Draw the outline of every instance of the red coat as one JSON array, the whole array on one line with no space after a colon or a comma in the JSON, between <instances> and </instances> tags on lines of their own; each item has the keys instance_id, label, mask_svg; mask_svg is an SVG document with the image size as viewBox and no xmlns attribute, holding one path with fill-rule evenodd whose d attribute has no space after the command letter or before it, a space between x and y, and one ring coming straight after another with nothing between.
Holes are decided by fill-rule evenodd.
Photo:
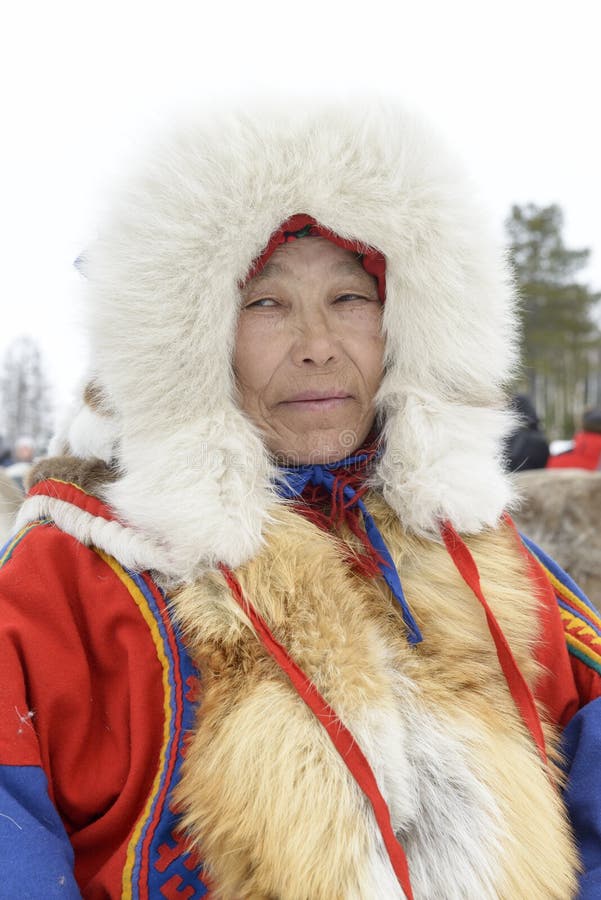
<instances>
[{"instance_id":1,"label":"red coat","mask_svg":"<svg viewBox=\"0 0 601 900\"><path fill-rule=\"evenodd\" d=\"M102 552L82 545L46 520L24 528L0 554L0 896L103 900L121 897L199 900L209 893L199 865L175 831L178 819L170 804L170 794L178 779L187 732L193 727L196 707L196 674L169 613L164 596L147 575L135 575Z\"/></svg>"},{"instance_id":2,"label":"red coat","mask_svg":"<svg viewBox=\"0 0 601 900\"><path fill-rule=\"evenodd\" d=\"M550 457L547 464L547 468L579 468L591 470L597 470L601 461L601 433L582 431L577 433L574 438L574 448L569 451Z\"/></svg>"},{"instance_id":3,"label":"red coat","mask_svg":"<svg viewBox=\"0 0 601 900\"><path fill-rule=\"evenodd\" d=\"M133 573L99 550L82 545L46 519L23 528L0 555L0 896L103 900L124 896L142 900L206 900L212 894L199 860L193 858L177 829L178 813L170 804L171 791L178 781L187 733L194 727L198 697L196 674L163 593L148 575ZM581 900L594 900L601 878L601 792L594 774L601 741L601 620L562 571L526 539L531 570L541 601L537 657L545 673L537 683L536 694L553 722L563 727L571 786L565 798L585 862ZM53 482L53 492L68 491L83 505L94 500L72 486Z\"/></svg>"}]
</instances>

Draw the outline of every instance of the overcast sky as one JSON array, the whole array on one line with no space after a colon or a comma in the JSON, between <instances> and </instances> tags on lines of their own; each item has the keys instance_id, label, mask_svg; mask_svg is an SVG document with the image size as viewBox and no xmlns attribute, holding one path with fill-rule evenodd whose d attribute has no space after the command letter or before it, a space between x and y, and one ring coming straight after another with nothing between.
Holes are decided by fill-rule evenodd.
<instances>
[{"instance_id":1,"label":"overcast sky","mask_svg":"<svg viewBox=\"0 0 601 900\"><path fill-rule=\"evenodd\" d=\"M141 152L147 138L180 111L214 99L268 94L350 96L368 93L397 97L426 114L447 136L467 162L500 226L512 202L561 203L566 215L566 240L572 247L589 246L594 254L584 279L601 290L601 131L599 120L601 73L599 42L601 16L598 0L471 2L315 0L155 2L67 2L13 2L0 21L0 74L2 86L1 244L0 287L2 302L0 353L13 336L31 332L41 343L60 408L85 370L86 352L80 325L84 286L72 264L92 233L105 188Z\"/></svg>"}]
</instances>

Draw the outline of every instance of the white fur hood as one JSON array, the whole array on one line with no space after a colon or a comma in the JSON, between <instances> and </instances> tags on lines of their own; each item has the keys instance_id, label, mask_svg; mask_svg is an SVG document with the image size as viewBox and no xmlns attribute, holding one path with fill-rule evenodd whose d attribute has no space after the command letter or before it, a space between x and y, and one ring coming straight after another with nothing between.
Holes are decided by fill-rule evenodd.
<instances>
[{"instance_id":1,"label":"white fur hood","mask_svg":"<svg viewBox=\"0 0 601 900\"><path fill-rule=\"evenodd\" d=\"M353 110L339 106L286 113L278 110L226 115L180 130L128 184L86 257L94 380L103 397L100 415L86 407L54 445L64 453L117 459L119 476L104 487L104 498L138 539L157 548L156 566L170 578L187 581L219 560L235 568L257 553L274 498L270 459L256 430L237 407L231 361L241 282L279 224L295 213L306 213L338 235L378 249L386 258L386 372L376 403L385 438L375 480L404 527L419 534L434 535L442 518L464 533L495 525L511 494L500 460L502 438L510 426L502 389L515 364L514 294L491 228L473 200L473 189L441 143L414 117L387 105Z\"/></svg>"}]
</instances>

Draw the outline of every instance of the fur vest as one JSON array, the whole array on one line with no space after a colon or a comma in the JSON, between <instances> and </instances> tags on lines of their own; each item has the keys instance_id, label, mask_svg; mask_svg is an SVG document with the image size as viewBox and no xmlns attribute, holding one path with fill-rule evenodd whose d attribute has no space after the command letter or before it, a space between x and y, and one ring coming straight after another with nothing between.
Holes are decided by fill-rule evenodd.
<instances>
[{"instance_id":1,"label":"fur vest","mask_svg":"<svg viewBox=\"0 0 601 900\"><path fill-rule=\"evenodd\" d=\"M384 585L352 574L338 542L289 509L276 512L263 552L236 572L245 593L353 734L370 762L390 810L393 826L407 854L414 893L419 900L482 898L566 900L574 895L577 860L557 787L559 777L555 763L546 771L510 697L483 614L442 546L404 533L383 500L372 494L368 502L395 560L425 642L413 648L406 643L402 619ZM215 881L218 897L293 900L402 898L369 806L323 729L263 649L220 575L212 574L176 592L172 604L203 680L198 727L191 739L177 798L186 828ZM483 589L531 688L538 675L532 651L538 635L537 606L513 532L503 528L476 536L468 543L480 569ZM556 760L556 733L545 726L550 756Z\"/></svg>"}]
</instances>

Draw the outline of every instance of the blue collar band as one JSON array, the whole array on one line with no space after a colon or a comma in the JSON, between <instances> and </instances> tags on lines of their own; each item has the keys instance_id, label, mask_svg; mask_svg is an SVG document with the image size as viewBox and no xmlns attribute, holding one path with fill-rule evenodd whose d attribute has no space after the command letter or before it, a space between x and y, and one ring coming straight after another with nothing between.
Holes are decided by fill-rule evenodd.
<instances>
[{"instance_id":1,"label":"blue collar band","mask_svg":"<svg viewBox=\"0 0 601 900\"><path fill-rule=\"evenodd\" d=\"M399 574L382 536L363 501L350 484L344 484L343 494L348 505L357 507L361 513L366 533L373 548L379 556L379 566L381 573L401 608L403 619L407 628L407 639L410 644L417 644L423 640L422 635L405 598ZM316 464L280 468L276 484L279 495L285 499L299 499L308 485L321 486L332 496L335 489L336 479L340 477L341 471L363 466L369 459L369 454L364 453L352 456L331 464Z\"/></svg>"}]
</instances>

